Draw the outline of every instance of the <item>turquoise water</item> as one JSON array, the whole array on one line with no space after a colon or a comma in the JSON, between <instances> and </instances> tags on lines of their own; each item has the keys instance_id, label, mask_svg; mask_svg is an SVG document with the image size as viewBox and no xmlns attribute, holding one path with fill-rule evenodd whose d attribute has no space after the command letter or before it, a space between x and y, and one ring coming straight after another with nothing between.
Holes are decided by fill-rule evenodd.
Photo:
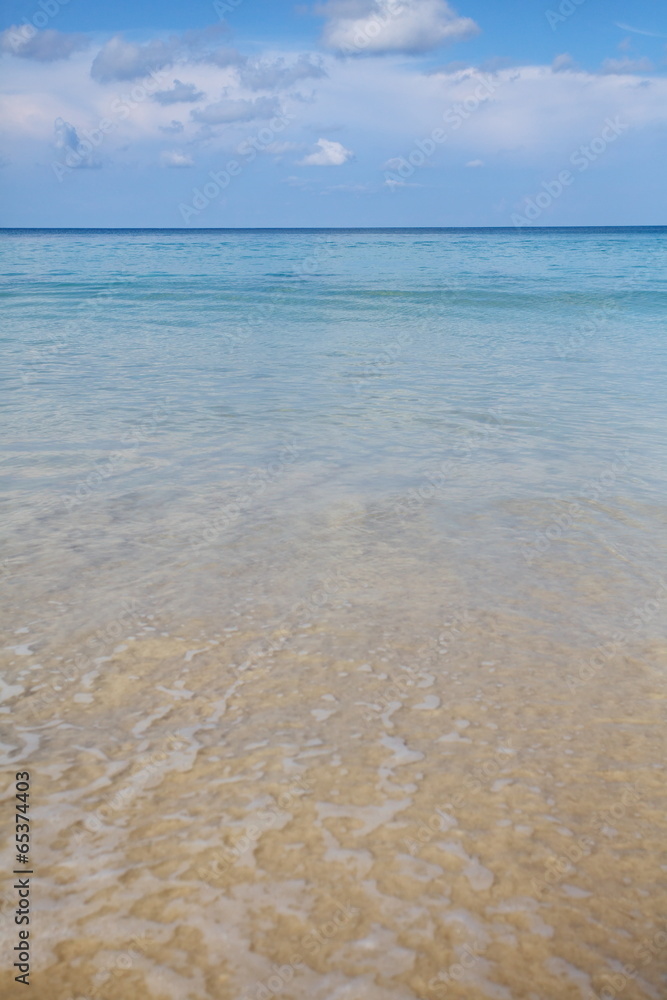
<instances>
[{"instance_id":1,"label":"turquoise water","mask_svg":"<svg viewBox=\"0 0 667 1000\"><path fill-rule=\"evenodd\" d=\"M626 1000L665 995L664 721L667 606L667 228L498 230L4 231L0 234L2 314L2 617L6 624L0 684L1 759L31 770L44 831L35 850L41 900L37 998L262 1000L279 968L284 1000L594 1000L620 976Z\"/></svg>"},{"instance_id":2,"label":"turquoise water","mask_svg":"<svg viewBox=\"0 0 667 1000\"><path fill-rule=\"evenodd\" d=\"M236 563L262 524L293 542L310 531L308 547L335 548L343 536L314 522L352 509L379 524L411 504L422 523L426 552L458 548L456 572L493 602L515 587L524 599L554 558L596 565L606 544L623 548L615 564L622 602L628 585L651 587L664 552L667 229L581 230L511 231L6 231L2 234L4 487L8 534L6 573L28 558L30 602L86 584L86 616L104 614L119 592L144 591L143 576L150 578L151 600L193 616L217 587L232 549ZM545 531L579 499L584 505L573 528L543 553ZM179 595L172 594L175 567L180 575ZM198 569L208 566L204 595Z\"/></svg>"}]
</instances>

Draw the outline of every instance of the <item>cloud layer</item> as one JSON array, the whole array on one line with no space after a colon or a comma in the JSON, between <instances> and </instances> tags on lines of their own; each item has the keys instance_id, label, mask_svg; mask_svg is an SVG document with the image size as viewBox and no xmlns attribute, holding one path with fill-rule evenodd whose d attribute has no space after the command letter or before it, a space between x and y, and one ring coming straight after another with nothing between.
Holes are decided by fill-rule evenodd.
<instances>
[{"instance_id":1,"label":"cloud layer","mask_svg":"<svg viewBox=\"0 0 667 1000\"><path fill-rule=\"evenodd\" d=\"M299 203L324 195L323 201L391 198L397 206L431 198L434 206L458 201L457 189L508 183L507 179L536 175L526 186L538 190L541 178L557 176L580 147L597 141L608 120L622 122L622 139L594 168L598 176L660 162L655 152L667 125L667 77L645 55L625 42L605 62L599 53L596 69L587 71L555 47L547 65L513 65L508 61L488 61L483 71L462 59L434 68L438 61L419 57L446 41L467 38L477 27L442 0L330 0L321 7L329 51L298 51L275 48L245 54L231 46L224 26L132 41L120 34L101 40L49 31L0 36L6 79L12 82L0 100L5 150L12 160L6 175L40 171L38 185L66 180L74 199L77 185L100 185L102 202L114 188L106 183L151 184L155 189L194 184L235 161L248 176L234 185L230 206L252 194L254 218L261 218L255 203L272 184ZM352 38L354 58L340 57Z\"/></svg>"},{"instance_id":2,"label":"cloud layer","mask_svg":"<svg viewBox=\"0 0 667 1000\"><path fill-rule=\"evenodd\" d=\"M190 114L193 121L209 125L217 125L238 122L249 122L255 120L268 119L278 114L280 110L280 103L276 98L261 97L254 99L224 99L200 109L196 109Z\"/></svg>"},{"instance_id":3,"label":"cloud layer","mask_svg":"<svg viewBox=\"0 0 667 1000\"><path fill-rule=\"evenodd\" d=\"M153 40L143 45L128 42L120 35L116 35L108 41L98 53L91 66L91 77L101 83L133 80L172 64L175 54L175 45L159 40Z\"/></svg>"},{"instance_id":4,"label":"cloud layer","mask_svg":"<svg viewBox=\"0 0 667 1000\"><path fill-rule=\"evenodd\" d=\"M191 83L182 83L179 79L174 79L172 88L154 93L154 100L163 105L168 105L176 103L195 103L205 96L203 92L198 90L195 84Z\"/></svg>"},{"instance_id":5,"label":"cloud layer","mask_svg":"<svg viewBox=\"0 0 667 1000\"><path fill-rule=\"evenodd\" d=\"M327 19L323 34L323 41L326 47L340 53L350 55L380 55L391 53L421 54L436 49L446 43L469 38L480 31L473 19L459 16L445 0L330 0L318 9Z\"/></svg>"},{"instance_id":6,"label":"cloud layer","mask_svg":"<svg viewBox=\"0 0 667 1000\"><path fill-rule=\"evenodd\" d=\"M0 51L20 58L34 60L40 62L51 62L68 58L76 51L87 47L91 43L85 34L75 33L64 33L51 29L37 31L30 23L19 26L13 26L0 33Z\"/></svg>"}]
</instances>

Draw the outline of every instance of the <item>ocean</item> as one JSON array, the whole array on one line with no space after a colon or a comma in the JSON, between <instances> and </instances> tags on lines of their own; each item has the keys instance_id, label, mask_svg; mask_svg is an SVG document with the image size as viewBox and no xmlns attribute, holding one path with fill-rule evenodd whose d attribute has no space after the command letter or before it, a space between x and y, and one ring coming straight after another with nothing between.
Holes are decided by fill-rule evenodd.
<instances>
[{"instance_id":1,"label":"ocean","mask_svg":"<svg viewBox=\"0 0 667 1000\"><path fill-rule=\"evenodd\" d=\"M2 657L0 749L6 773L30 771L35 881L33 997L187 1000L562 1000L666 996L665 719L667 655L667 228L459 230L3 230L0 234L2 297Z\"/></svg>"}]
</instances>

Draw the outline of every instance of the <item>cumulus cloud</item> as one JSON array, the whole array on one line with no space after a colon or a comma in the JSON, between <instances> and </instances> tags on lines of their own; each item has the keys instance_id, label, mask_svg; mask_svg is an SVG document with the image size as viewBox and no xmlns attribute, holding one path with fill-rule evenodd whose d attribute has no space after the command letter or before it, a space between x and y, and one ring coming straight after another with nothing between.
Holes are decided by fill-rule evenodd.
<instances>
[{"instance_id":1,"label":"cumulus cloud","mask_svg":"<svg viewBox=\"0 0 667 1000\"><path fill-rule=\"evenodd\" d=\"M315 145L319 148L314 152L309 154L300 161L298 165L309 166L339 166L344 164L354 156L353 152L345 148L341 143L334 141L320 138Z\"/></svg>"},{"instance_id":2,"label":"cumulus cloud","mask_svg":"<svg viewBox=\"0 0 667 1000\"><path fill-rule=\"evenodd\" d=\"M91 76L100 83L135 79L172 65L178 60L192 64L209 63L222 67L245 64L246 58L233 48L218 47L219 36L226 33L225 26L215 25L203 29L189 30L180 35L172 35L167 40L154 39L142 44L127 41L121 34L117 34L108 41L98 53L91 68Z\"/></svg>"},{"instance_id":3,"label":"cumulus cloud","mask_svg":"<svg viewBox=\"0 0 667 1000\"><path fill-rule=\"evenodd\" d=\"M330 0L319 6L318 11L327 18L323 34L323 42L329 48L340 53L352 55L377 55L394 52L413 54L424 53L435 49L446 43L461 40L477 34L480 29L472 19L459 16L445 0Z\"/></svg>"},{"instance_id":4,"label":"cumulus cloud","mask_svg":"<svg viewBox=\"0 0 667 1000\"><path fill-rule=\"evenodd\" d=\"M553 61L552 66L553 72L564 72L573 70L577 68L575 63L571 55L567 53L563 53L556 56Z\"/></svg>"},{"instance_id":5,"label":"cumulus cloud","mask_svg":"<svg viewBox=\"0 0 667 1000\"><path fill-rule=\"evenodd\" d=\"M176 40L165 42L161 40L152 40L142 45L126 41L121 35L116 35L107 42L96 56L91 67L91 77L101 83L129 80L148 75L171 64L176 54Z\"/></svg>"},{"instance_id":6,"label":"cumulus cloud","mask_svg":"<svg viewBox=\"0 0 667 1000\"><path fill-rule=\"evenodd\" d=\"M184 126L181 121L172 119L169 125L159 126L160 130L166 133L175 134L184 132Z\"/></svg>"},{"instance_id":7,"label":"cumulus cloud","mask_svg":"<svg viewBox=\"0 0 667 1000\"><path fill-rule=\"evenodd\" d=\"M280 109L280 103L274 98L263 97L252 100L248 99L224 99L200 109L196 109L190 113L192 120L204 124L212 125L225 124L263 119L267 119L277 115Z\"/></svg>"},{"instance_id":8,"label":"cumulus cloud","mask_svg":"<svg viewBox=\"0 0 667 1000\"><path fill-rule=\"evenodd\" d=\"M261 62L247 63L240 73L241 82L249 88L255 90L283 88L288 87L301 80L309 78L320 78L328 76L321 62L306 54L301 54L296 60L288 63L284 58L277 59L272 62Z\"/></svg>"},{"instance_id":9,"label":"cumulus cloud","mask_svg":"<svg viewBox=\"0 0 667 1000\"><path fill-rule=\"evenodd\" d=\"M93 157L93 146L86 138L86 136L80 137L76 129L73 125L61 118L57 118L54 124L55 146L63 155L63 159L67 166L73 169L91 169L98 168L102 165Z\"/></svg>"},{"instance_id":10,"label":"cumulus cloud","mask_svg":"<svg viewBox=\"0 0 667 1000\"><path fill-rule=\"evenodd\" d=\"M454 74L471 68L469 61L464 61L458 60L456 61L450 61L445 64L435 67L426 71L427 75L440 74Z\"/></svg>"},{"instance_id":11,"label":"cumulus cloud","mask_svg":"<svg viewBox=\"0 0 667 1000\"><path fill-rule=\"evenodd\" d=\"M197 90L196 85L192 83L182 83L179 79L174 79L172 89L156 92L153 96L155 101L163 105L168 105L176 103L194 103L201 99L205 96L203 92Z\"/></svg>"},{"instance_id":12,"label":"cumulus cloud","mask_svg":"<svg viewBox=\"0 0 667 1000\"><path fill-rule=\"evenodd\" d=\"M606 74L624 74L647 73L653 72L655 68L651 60L645 57L634 59L624 57L619 59L612 58L605 60L602 66L602 72Z\"/></svg>"},{"instance_id":13,"label":"cumulus cloud","mask_svg":"<svg viewBox=\"0 0 667 1000\"><path fill-rule=\"evenodd\" d=\"M68 58L73 52L86 47L90 42L85 35L78 33L63 33L52 29L37 31L31 24L25 24L21 26L13 26L0 33L0 51L14 55L20 58L30 59L42 62L51 62Z\"/></svg>"},{"instance_id":14,"label":"cumulus cloud","mask_svg":"<svg viewBox=\"0 0 667 1000\"><path fill-rule=\"evenodd\" d=\"M199 61L208 62L222 68L237 65L244 65L247 61L246 57L242 55L235 49L227 47L219 47L206 53L200 57Z\"/></svg>"},{"instance_id":15,"label":"cumulus cloud","mask_svg":"<svg viewBox=\"0 0 667 1000\"><path fill-rule=\"evenodd\" d=\"M170 168L188 168L194 166L194 161L191 156L180 151L165 151L160 154L160 162L162 166Z\"/></svg>"},{"instance_id":16,"label":"cumulus cloud","mask_svg":"<svg viewBox=\"0 0 667 1000\"><path fill-rule=\"evenodd\" d=\"M557 72L549 65L512 67L490 74L474 68L427 74L421 64L409 59L323 59L328 76L314 81L313 97L292 108L289 131L278 129L267 145L265 161L298 162L311 183L347 180L351 151L373 163L395 158L384 168L396 173L414 150L426 149L430 167L457 163L470 179L475 172L464 165L480 158L486 165L476 173L516 164L538 166L545 176L568 165L568 157L578 146L600 134L608 116L618 114L631 128L635 150L667 124L667 77L661 74L638 76L623 73ZM80 136L86 149L86 128L93 134L102 118L114 114L114 131L104 142L104 165L118 156L125 144L132 144L133 156L157 172L162 150L185 149L198 163L197 143L205 156L232 149L246 136L256 135L281 109L281 93L249 91L235 70L219 70L203 58L178 56L178 69L162 71L161 82L149 87L144 101L128 100L129 115L115 115L113 98L134 85L93 85L89 75L93 53L64 62L41 63L13 60L13 86L0 100L0 116L14 163L33 163L40 147L53 142L53 120L62 117L59 146L74 151ZM154 91L169 93L182 85L208 94L200 103L162 103L151 99ZM265 53L261 62L282 68L296 64L297 53ZM432 132L446 133L446 146L437 142L431 156ZM441 183L436 170L429 172L429 185ZM92 166L90 154L81 165ZM284 147L287 141L301 148ZM381 188L386 195L393 185ZM291 171L278 168L280 176ZM181 143L186 134L192 142Z\"/></svg>"},{"instance_id":17,"label":"cumulus cloud","mask_svg":"<svg viewBox=\"0 0 667 1000\"><path fill-rule=\"evenodd\" d=\"M457 75L425 76L402 64L399 68L402 87L391 88L391 78L398 71L393 61L383 62L376 91L371 83L367 86L363 110L369 130L373 128L369 107L383 124L389 121L395 138L392 150L395 159L384 167L398 172L398 157L405 163L413 152L420 161L425 154L437 164L447 163L455 150L459 163L482 159L489 169L498 168L495 156L500 155L506 165L538 165L543 171L568 167L568 158L582 143L595 139L607 125L607 119L617 116L633 130L633 142L638 149L643 134L667 121L667 78L594 74L583 71L554 73L549 66L530 66L504 70L490 77L471 71ZM340 68L357 80L370 78L368 62L346 60ZM364 124L360 116L347 122L355 137ZM442 145L430 138L437 127L446 138ZM393 95L410 95L403 104ZM378 92L381 84L386 97Z\"/></svg>"}]
</instances>

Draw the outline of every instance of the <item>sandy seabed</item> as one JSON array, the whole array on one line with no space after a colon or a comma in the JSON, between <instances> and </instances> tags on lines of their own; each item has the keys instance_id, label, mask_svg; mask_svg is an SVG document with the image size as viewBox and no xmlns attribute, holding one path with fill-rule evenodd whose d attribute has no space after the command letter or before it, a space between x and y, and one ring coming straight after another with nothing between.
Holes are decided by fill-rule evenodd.
<instances>
[{"instance_id":1,"label":"sandy seabed","mask_svg":"<svg viewBox=\"0 0 667 1000\"><path fill-rule=\"evenodd\" d=\"M664 644L638 641L606 657L559 642L519 614L491 614L463 604L439 613L427 577L390 582L388 605L377 577L352 598L350 577L332 572L319 592L259 628L238 611L214 631L209 620L171 626L155 617L125 623L133 631L99 655L64 657L50 672L34 666L29 635L8 652L11 735L3 738L4 764L30 769L34 858L31 995L39 1000L262 1000L276 995L286 1000L498 1000L660 999L667 994L664 822ZM4 811L13 796L13 782L5 792Z\"/></svg>"}]
</instances>

